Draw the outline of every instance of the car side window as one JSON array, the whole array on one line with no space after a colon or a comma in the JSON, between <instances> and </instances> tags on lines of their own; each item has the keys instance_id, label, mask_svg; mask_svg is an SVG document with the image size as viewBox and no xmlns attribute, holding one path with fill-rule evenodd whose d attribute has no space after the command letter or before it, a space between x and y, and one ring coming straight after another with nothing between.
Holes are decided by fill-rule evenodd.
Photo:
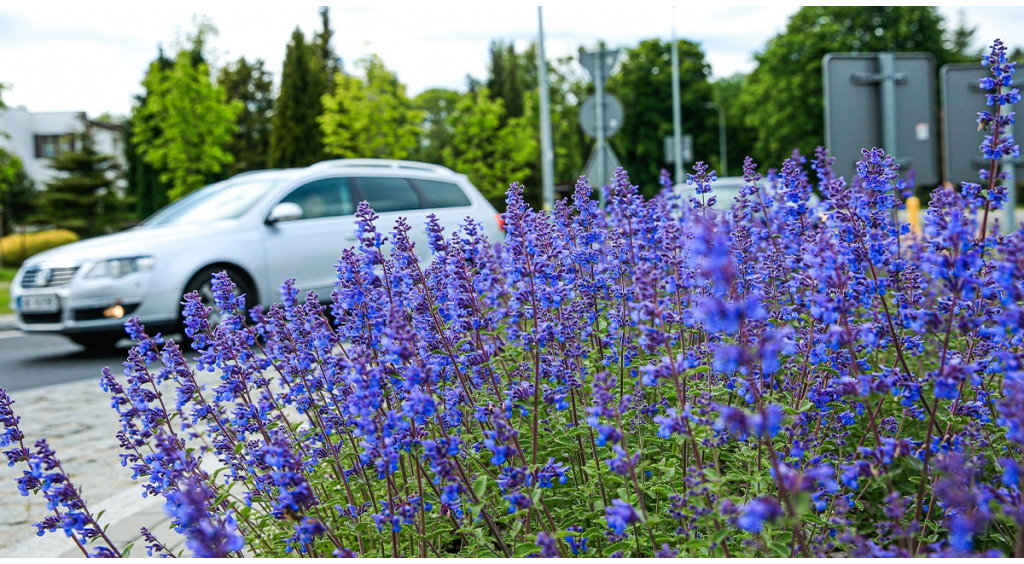
<instances>
[{"instance_id":1,"label":"car side window","mask_svg":"<svg viewBox=\"0 0 1024 564\"><path fill-rule=\"evenodd\" d=\"M294 190L281 201L298 204L303 210L303 219L310 219L349 215L354 214L355 208L349 184L349 179L344 177L315 180Z\"/></svg>"},{"instance_id":2,"label":"car side window","mask_svg":"<svg viewBox=\"0 0 1024 564\"><path fill-rule=\"evenodd\" d=\"M355 177L350 179L356 185L359 200L365 200L376 213L380 213L421 209L421 204L418 196L407 179L392 177Z\"/></svg>"},{"instance_id":3,"label":"car side window","mask_svg":"<svg viewBox=\"0 0 1024 564\"><path fill-rule=\"evenodd\" d=\"M470 206L472 204L459 186L453 183L430 180L423 180L417 179L413 181L423 197L427 208L441 208Z\"/></svg>"}]
</instances>

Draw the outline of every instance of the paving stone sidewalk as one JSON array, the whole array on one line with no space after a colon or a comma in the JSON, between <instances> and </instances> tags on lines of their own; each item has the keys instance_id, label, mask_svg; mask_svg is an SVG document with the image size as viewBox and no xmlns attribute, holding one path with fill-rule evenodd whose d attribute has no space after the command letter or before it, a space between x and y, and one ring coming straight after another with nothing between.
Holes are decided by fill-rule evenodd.
<instances>
[{"instance_id":1,"label":"paving stone sidewalk","mask_svg":"<svg viewBox=\"0 0 1024 564\"><path fill-rule=\"evenodd\" d=\"M132 557L147 556L145 542L140 539L139 527L146 526L175 553L184 546L184 538L169 529L169 517L163 512L163 498L143 498L141 484L131 480L131 470L120 465L120 449L115 434L120 428L117 414L110 406L110 399L100 388L97 379L11 392L15 414L21 417L21 425L28 445L40 438L46 438L75 485L81 489L90 510L95 514L102 512L101 523L109 525L108 536L121 548L134 541ZM12 468L3 463L0 467L0 558L21 557L82 557L73 541L59 531L38 537L32 524L49 515L43 496L21 497L14 481L24 471L21 464Z\"/></svg>"}]
</instances>

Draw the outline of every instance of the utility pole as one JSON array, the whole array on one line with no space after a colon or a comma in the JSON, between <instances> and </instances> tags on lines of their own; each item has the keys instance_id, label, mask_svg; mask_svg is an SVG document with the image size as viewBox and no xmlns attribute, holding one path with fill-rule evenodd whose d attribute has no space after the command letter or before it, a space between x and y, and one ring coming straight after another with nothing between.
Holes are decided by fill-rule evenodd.
<instances>
[{"instance_id":1,"label":"utility pole","mask_svg":"<svg viewBox=\"0 0 1024 564\"><path fill-rule=\"evenodd\" d=\"M540 121L543 198L543 205L545 209L550 210L554 208L554 178L553 165L554 161L550 109L549 89L544 44L544 36L542 16L542 7L538 5L539 46L537 62L538 66L540 111Z\"/></svg>"},{"instance_id":2,"label":"utility pole","mask_svg":"<svg viewBox=\"0 0 1024 564\"><path fill-rule=\"evenodd\" d=\"M677 184L683 182L682 134L681 115L681 100L679 80L679 60L675 21L675 7L672 9L672 34L671 53L672 75L673 119L673 140L675 168L674 180Z\"/></svg>"},{"instance_id":3,"label":"utility pole","mask_svg":"<svg viewBox=\"0 0 1024 564\"><path fill-rule=\"evenodd\" d=\"M718 105L713 102L708 102L706 105L707 108L717 110L718 114L719 127L720 171L720 176L728 176L727 152L726 125L724 113L723 109Z\"/></svg>"}]
</instances>

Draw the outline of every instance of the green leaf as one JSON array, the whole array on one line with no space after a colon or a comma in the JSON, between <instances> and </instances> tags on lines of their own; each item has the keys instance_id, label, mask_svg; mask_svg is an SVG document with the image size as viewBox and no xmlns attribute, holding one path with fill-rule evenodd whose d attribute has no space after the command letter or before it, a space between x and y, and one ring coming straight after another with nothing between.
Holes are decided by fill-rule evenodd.
<instances>
[{"instance_id":1,"label":"green leaf","mask_svg":"<svg viewBox=\"0 0 1024 564\"><path fill-rule=\"evenodd\" d=\"M473 485L473 491L477 499L482 500L485 494L487 485L487 474L481 474L475 481Z\"/></svg>"},{"instance_id":2,"label":"green leaf","mask_svg":"<svg viewBox=\"0 0 1024 564\"><path fill-rule=\"evenodd\" d=\"M716 543L720 543L727 537L729 533L728 529L724 528L718 531L711 535L712 542Z\"/></svg>"},{"instance_id":3,"label":"green leaf","mask_svg":"<svg viewBox=\"0 0 1024 564\"><path fill-rule=\"evenodd\" d=\"M790 547L784 544L777 542L768 542L768 546L773 553L780 557L789 557L792 551Z\"/></svg>"},{"instance_id":4,"label":"green leaf","mask_svg":"<svg viewBox=\"0 0 1024 564\"><path fill-rule=\"evenodd\" d=\"M124 547L125 548L121 550L122 558L126 558L130 557L131 552L134 545L134 543L129 543L128 545Z\"/></svg>"}]
</instances>

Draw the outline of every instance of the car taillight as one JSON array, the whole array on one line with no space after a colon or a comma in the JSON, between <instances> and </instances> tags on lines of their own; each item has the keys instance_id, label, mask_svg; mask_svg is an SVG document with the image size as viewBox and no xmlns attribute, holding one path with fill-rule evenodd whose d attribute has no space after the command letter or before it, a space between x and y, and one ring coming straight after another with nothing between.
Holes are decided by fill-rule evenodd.
<instances>
[{"instance_id":1,"label":"car taillight","mask_svg":"<svg viewBox=\"0 0 1024 564\"><path fill-rule=\"evenodd\" d=\"M499 228L502 232L506 231L505 227L505 223L503 219L502 214L498 213L497 212L495 216Z\"/></svg>"}]
</instances>

